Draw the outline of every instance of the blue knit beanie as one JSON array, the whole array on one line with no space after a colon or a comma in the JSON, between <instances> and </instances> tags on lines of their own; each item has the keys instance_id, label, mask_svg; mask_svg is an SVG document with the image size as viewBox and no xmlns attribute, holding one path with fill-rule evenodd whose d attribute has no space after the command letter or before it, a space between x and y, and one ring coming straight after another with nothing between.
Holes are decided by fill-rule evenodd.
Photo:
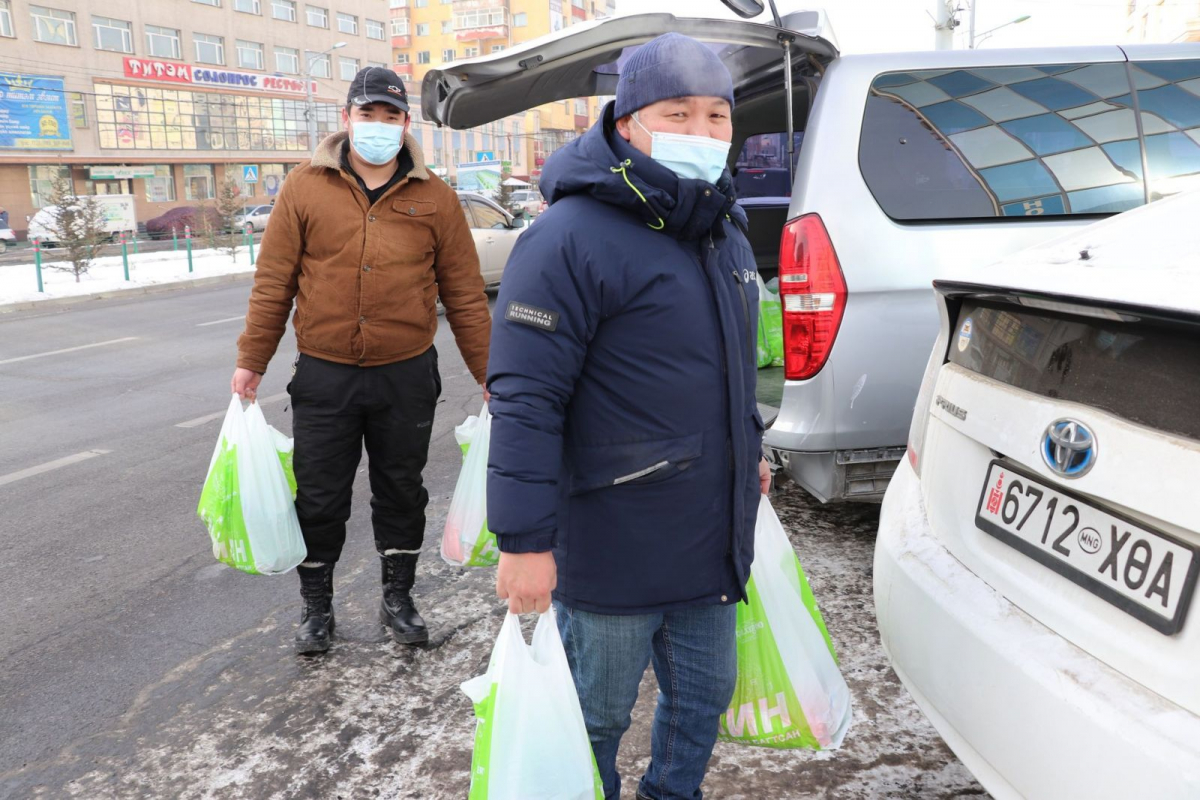
<instances>
[{"instance_id":1,"label":"blue knit beanie","mask_svg":"<svg viewBox=\"0 0 1200 800\"><path fill-rule=\"evenodd\" d=\"M710 48L695 39L676 33L669 33L656 38L637 49L621 70L616 93L615 118L620 119L661 100L690 96L707 96L725 98L732 108L734 102L732 78L726 66Z\"/></svg>"}]
</instances>

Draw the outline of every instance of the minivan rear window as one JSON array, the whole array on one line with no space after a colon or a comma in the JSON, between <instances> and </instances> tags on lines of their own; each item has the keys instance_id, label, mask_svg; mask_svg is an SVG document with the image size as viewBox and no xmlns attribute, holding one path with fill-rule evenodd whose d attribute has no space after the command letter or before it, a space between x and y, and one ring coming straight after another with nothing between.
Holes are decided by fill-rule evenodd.
<instances>
[{"instance_id":1,"label":"minivan rear window","mask_svg":"<svg viewBox=\"0 0 1200 800\"><path fill-rule=\"evenodd\" d=\"M1148 320L1134 321L1101 320L1020 307L968 301L961 308L951 340L948 360L976 373L1039 396L1086 405L1163 432L1200 441L1200 416L1196 412L1195 398L1200 387L1200 326L1165 326Z\"/></svg>"},{"instance_id":2,"label":"minivan rear window","mask_svg":"<svg viewBox=\"0 0 1200 800\"><path fill-rule=\"evenodd\" d=\"M911 221L1117 213L1145 203L1138 127L1125 64L1114 64L1052 65L899 72L880 75L874 81L867 99L860 145L860 169L881 208L894 220ZM1181 100L1173 96L1161 101L1175 109Z\"/></svg>"},{"instance_id":3,"label":"minivan rear window","mask_svg":"<svg viewBox=\"0 0 1200 800\"><path fill-rule=\"evenodd\" d=\"M1144 128L1151 200L1166 197L1200 185L1200 60L1182 61L1156 61L1138 62L1132 66ZM1141 163L1134 163L1129 166L1140 174Z\"/></svg>"}]
</instances>

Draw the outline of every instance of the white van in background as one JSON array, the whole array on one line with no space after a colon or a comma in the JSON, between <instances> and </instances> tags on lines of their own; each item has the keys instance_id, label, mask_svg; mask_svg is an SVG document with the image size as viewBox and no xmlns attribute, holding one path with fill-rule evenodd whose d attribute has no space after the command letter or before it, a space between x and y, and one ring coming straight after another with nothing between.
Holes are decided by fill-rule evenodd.
<instances>
[{"instance_id":1,"label":"white van in background","mask_svg":"<svg viewBox=\"0 0 1200 800\"><path fill-rule=\"evenodd\" d=\"M104 210L105 222L105 231L115 240L123 232L131 236L137 229L134 195L97 195L92 198L99 203ZM58 206L45 206L27 220L29 224L27 235L28 240L38 239L43 246L54 246L56 242L56 223L58 212Z\"/></svg>"}]
</instances>

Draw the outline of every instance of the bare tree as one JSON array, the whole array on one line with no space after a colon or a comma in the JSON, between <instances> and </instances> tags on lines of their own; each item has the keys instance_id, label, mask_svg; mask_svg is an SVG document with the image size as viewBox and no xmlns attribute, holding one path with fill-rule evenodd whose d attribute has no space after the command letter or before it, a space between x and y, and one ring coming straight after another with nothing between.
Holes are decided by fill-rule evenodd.
<instances>
[{"instance_id":1,"label":"bare tree","mask_svg":"<svg viewBox=\"0 0 1200 800\"><path fill-rule=\"evenodd\" d=\"M511 172L504 172L501 176L501 181L499 185L496 198L496 202L506 211L513 213L514 209L512 208L513 202L512 198L513 192L512 186L506 183L511 177Z\"/></svg>"},{"instance_id":2,"label":"bare tree","mask_svg":"<svg viewBox=\"0 0 1200 800\"><path fill-rule=\"evenodd\" d=\"M59 177L51 185L50 204L55 210L47 227L53 241L64 250L64 261L57 263L48 263L47 268L73 273L77 284L97 257L99 249L110 237L106 227L105 209L96 197L91 195L75 195L71 179Z\"/></svg>"},{"instance_id":3,"label":"bare tree","mask_svg":"<svg viewBox=\"0 0 1200 800\"><path fill-rule=\"evenodd\" d=\"M219 185L216 199L203 213L204 236L208 245L225 253L235 260L243 238L244 231L239 227L238 217L242 215L244 202L240 195L240 190L236 182L226 179Z\"/></svg>"}]
</instances>

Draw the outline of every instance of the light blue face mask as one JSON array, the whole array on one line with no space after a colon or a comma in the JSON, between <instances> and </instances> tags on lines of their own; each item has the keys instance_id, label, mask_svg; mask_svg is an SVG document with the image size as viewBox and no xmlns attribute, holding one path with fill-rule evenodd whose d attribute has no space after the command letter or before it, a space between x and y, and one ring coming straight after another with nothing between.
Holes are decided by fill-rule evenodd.
<instances>
[{"instance_id":1,"label":"light blue face mask","mask_svg":"<svg viewBox=\"0 0 1200 800\"><path fill-rule=\"evenodd\" d=\"M400 149L405 126L374 121L360 121L352 123L351 134L351 143L356 152L366 161L375 165L384 165L396 158Z\"/></svg>"},{"instance_id":2,"label":"light blue face mask","mask_svg":"<svg viewBox=\"0 0 1200 800\"><path fill-rule=\"evenodd\" d=\"M681 178L701 180L714 184L719 180L725 168L731 143L708 137L648 131L634 113L632 118L652 139L651 158L671 170Z\"/></svg>"}]
</instances>

